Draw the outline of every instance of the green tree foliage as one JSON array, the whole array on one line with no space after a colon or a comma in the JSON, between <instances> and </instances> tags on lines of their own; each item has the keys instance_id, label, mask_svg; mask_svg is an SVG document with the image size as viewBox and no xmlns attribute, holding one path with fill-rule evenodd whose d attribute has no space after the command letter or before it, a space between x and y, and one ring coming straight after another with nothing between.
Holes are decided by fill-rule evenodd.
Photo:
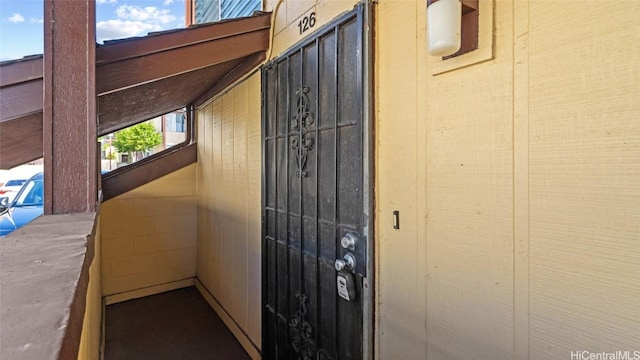
<instances>
[{"instance_id":1,"label":"green tree foliage","mask_svg":"<svg viewBox=\"0 0 640 360\"><path fill-rule=\"evenodd\" d=\"M162 141L162 137L160 133L156 131L155 127L149 122L145 122L122 130L115 133L115 137L112 143L119 153L131 153L135 154L138 152L145 152L159 145Z\"/></svg>"}]
</instances>

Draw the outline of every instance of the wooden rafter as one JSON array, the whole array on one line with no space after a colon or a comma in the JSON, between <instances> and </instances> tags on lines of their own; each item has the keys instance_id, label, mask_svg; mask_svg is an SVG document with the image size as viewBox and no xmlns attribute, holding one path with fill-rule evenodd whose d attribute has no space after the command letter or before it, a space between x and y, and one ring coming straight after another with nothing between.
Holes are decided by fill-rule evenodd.
<instances>
[{"instance_id":1,"label":"wooden rafter","mask_svg":"<svg viewBox=\"0 0 640 360\"><path fill-rule=\"evenodd\" d=\"M259 13L254 16L209 24L196 25L185 29L151 34L145 37L111 41L96 47L96 92L98 96L98 136L102 135L192 103L205 101L241 77L261 62L269 45L270 13ZM6 169L34 159L33 151L42 156L43 56L36 56L0 64L0 137L0 168Z\"/></svg>"},{"instance_id":2,"label":"wooden rafter","mask_svg":"<svg viewBox=\"0 0 640 360\"><path fill-rule=\"evenodd\" d=\"M214 66L222 63L251 55L257 52L266 50L268 45L268 33L264 31L257 31L216 40L164 51L97 66L97 91L99 96L147 83L163 79L210 66Z\"/></svg>"}]
</instances>

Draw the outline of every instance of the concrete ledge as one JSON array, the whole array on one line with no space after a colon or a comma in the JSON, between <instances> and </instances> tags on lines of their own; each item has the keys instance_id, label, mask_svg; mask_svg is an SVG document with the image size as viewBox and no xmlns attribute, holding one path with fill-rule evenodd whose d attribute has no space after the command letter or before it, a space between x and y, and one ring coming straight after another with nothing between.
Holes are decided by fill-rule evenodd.
<instances>
[{"instance_id":1,"label":"concrete ledge","mask_svg":"<svg viewBox=\"0 0 640 360\"><path fill-rule=\"evenodd\" d=\"M90 266L94 255L95 213L74 214L43 216L0 240L0 358L4 360L55 359L77 359L83 323Z\"/></svg>"}]
</instances>

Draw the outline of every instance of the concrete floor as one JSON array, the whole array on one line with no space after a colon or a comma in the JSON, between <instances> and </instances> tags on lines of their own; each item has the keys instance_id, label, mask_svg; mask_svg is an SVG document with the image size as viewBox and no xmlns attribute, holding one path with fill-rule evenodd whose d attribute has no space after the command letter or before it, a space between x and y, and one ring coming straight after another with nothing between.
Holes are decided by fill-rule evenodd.
<instances>
[{"instance_id":1,"label":"concrete floor","mask_svg":"<svg viewBox=\"0 0 640 360\"><path fill-rule=\"evenodd\" d=\"M106 317L105 360L177 359L182 360L215 359L231 359L235 360L250 359L245 351L195 287L190 287L139 299L132 300L107 306Z\"/></svg>"}]
</instances>

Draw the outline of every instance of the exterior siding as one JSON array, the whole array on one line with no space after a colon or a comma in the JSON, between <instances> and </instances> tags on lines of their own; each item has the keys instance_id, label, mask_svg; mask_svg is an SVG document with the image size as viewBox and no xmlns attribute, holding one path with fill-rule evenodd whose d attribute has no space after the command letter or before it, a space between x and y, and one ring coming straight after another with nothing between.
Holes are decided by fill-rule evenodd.
<instances>
[{"instance_id":1,"label":"exterior siding","mask_svg":"<svg viewBox=\"0 0 640 360\"><path fill-rule=\"evenodd\" d=\"M378 326L376 330L377 359L426 359L426 353L426 264L425 219L417 214L424 214L426 204L426 145L425 110L418 99L424 98L426 89L417 82L417 78L426 76L426 57L420 43L426 41L424 33L416 32L420 28L424 28L424 20L418 15L425 10L418 2L407 1L403 2L381 2L376 8L376 52L374 58L376 83L375 87L376 169L375 173L376 201L376 237L377 297L376 301ZM398 210L400 217L400 230L392 229L392 212Z\"/></svg>"},{"instance_id":2,"label":"exterior siding","mask_svg":"<svg viewBox=\"0 0 640 360\"><path fill-rule=\"evenodd\" d=\"M220 20L220 0L194 0L195 5L194 9L195 15L195 24L204 23L218 21Z\"/></svg>"},{"instance_id":3,"label":"exterior siding","mask_svg":"<svg viewBox=\"0 0 640 360\"><path fill-rule=\"evenodd\" d=\"M250 16L253 12L261 9L261 0L247 0L243 1L231 0L221 0L221 19L230 19L239 17Z\"/></svg>"},{"instance_id":4,"label":"exterior siding","mask_svg":"<svg viewBox=\"0 0 640 360\"><path fill-rule=\"evenodd\" d=\"M236 0L195 0L195 24L204 23L249 16L255 11L261 10L261 0L244 0L240 1Z\"/></svg>"},{"instance_id":5,"label":"exterior siding","mask_svg":"<svg viewBox=\"0 0 640 360\"><path fill-rule=\"evenodd\" d=\"M427 160L426 175L426 257L422 258L430 281L426 282L427 356L432 359L515 359L513 339L514 306L513 251L514 232L513 223L513 46L495 46L493 61L432 77L428 73L426 97L430 103L425 114L427 126L426 149ZM513 44L512 30L508 25L512 20L512 2L496 1L495 13L498 21L494 32L496 44ZM428 61L436 59L427 55ZM483 91L483 84L489 88ZM456 101L463 101L463 107Z\"/></svg>"},{"instance_id":6,"label":"exterior siding","mask_svg":"<svg viewBox=\"0 0 640 360\"><path fill-rule=\"evenodd\" d=\"M640 53L628 47L640 30L636 22L640 6L632 1L582 4L568 1L549 8L549 2L494 1L493 59L436 75L443 62L426 54L424 3L417 1L379 2L376 12L376 201L378 272L378 359L548 359L571 358L571 351L583 350L595 352L637 349L640 336L640 247L638 243L640 216L640 128L636 125L640 112L640 74L635 70ZM402 229L392 229L392 210L400 210Z\"/></svg>"},{"instance_id":7,"label":"exterior siding","mask_svg":"<svg viewBox=\"0 0 640 360\"><path fill-rule=\"evenodd\" d=\"M565 358L568 350L606 351L640 349L640 74L640 51L637 46L628 46L638 41L640 4L631 0L604 4L590 2L584 7L571 2L560 2L552 12L543 3L531 2L529 9L528 58L528 84L529 164L529 196L530 346L532 359Z\"/></svg>"}]
</instances>

